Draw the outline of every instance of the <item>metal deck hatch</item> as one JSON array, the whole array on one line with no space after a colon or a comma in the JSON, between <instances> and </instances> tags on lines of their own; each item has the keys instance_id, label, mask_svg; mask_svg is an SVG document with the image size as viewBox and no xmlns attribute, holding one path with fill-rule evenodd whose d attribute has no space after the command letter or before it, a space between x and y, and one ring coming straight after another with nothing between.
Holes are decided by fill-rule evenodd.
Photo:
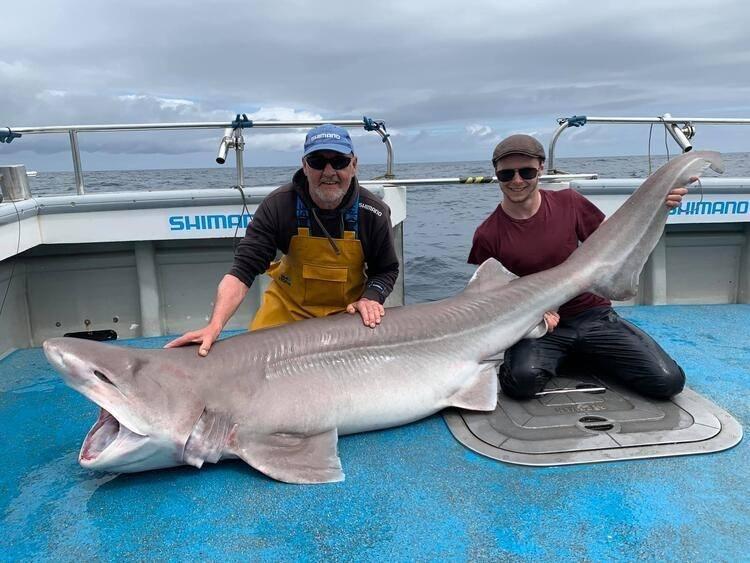
<instances>
[{"instance_id":1,"label":"metal deck hatch","mask_svg":"<svg viewBox=\"0 0 750 563\"><path fill-rule=\"evenodd\" d=\"M492 412L480 412L452 409L445 412L444 417L453 436L465 446L483 455L508 463L537 466L548 466L717 452L735 446L742 439L742 428L731 415L707 399L687 388L669 401L650 400L608 380L606 384L592 375L559 376L551 380L543 392L533 399L522 401L512 399L499 392L497 408Z\"/></svg>"}]
</instances>

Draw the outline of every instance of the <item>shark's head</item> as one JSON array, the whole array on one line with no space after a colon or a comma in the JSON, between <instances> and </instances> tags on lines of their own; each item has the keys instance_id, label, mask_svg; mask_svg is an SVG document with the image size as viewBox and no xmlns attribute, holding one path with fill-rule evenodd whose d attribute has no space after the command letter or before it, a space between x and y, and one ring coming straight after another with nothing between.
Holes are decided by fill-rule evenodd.
<instances>
[{"instance_id":1,"label":"shark's head","mask_svg":"<svg viewBox=\"0 0 750 563\"><path fill-rule=\"evenodd\" d=\"M171 354L116 346L74 338L54 338L44 342L44 352L51 365L60 373L67 384L101 407L100 415L86 437L79 454L79 462L84 467L103 471L130 472L182 465L185 445L196 422L202 414L204 406L191 390L189 376Z\"/></svg>"}]
</instances>

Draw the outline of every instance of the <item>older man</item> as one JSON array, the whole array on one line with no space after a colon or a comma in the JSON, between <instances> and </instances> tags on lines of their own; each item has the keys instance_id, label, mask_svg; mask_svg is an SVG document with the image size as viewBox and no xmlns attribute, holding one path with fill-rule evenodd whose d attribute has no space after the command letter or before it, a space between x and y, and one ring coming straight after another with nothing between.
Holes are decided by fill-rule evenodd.
<instances>
[{"instance_id":1,"label":"older man","mask_svg":"<svg viewBox=\"0 0 750 563\"><path fill-rule=\"evenodd\" d=\"M545 315L549 332L540 339L523 339L507 350L500 374L501 389L509 396L521 399L534 397L557 372L564 360L570 357L581 358L599 373L616 379L643 394L655 398L668 398L682 390L685 380L684 372L650 336L617 315L608 300L591 293L584 293ZM545 154L543 146L533 137L526 135L512 135L499 143L494 150L492 162L499 181L503 198L497 208L476 230L468 262L476 265L493 256L516 275L524 276L560 265L601 223L605 215L583 196L570 189L551 191L538 189L539 177L544 168ZM668 207L678 206L687 189L681 186L671 191L665 202Z\"/></svg>"},{"instance_id":2,"label":"older man","mask_svg":"<svg viewBox=\"0 0 750 563\"><path fill-rule=\"evenodd\" d=\"M192 343L200 343L199 354L205 356L226 323L239 306L256 277L266 271L272 279L251 325L252 330L275 326L299 320L344 312L359 314L365 326L376 327L385 313L383 303L395 284L399 271L388 205L359 185L356 178L357 159L349 133L341 127L325 124L311 130L306 137L301 169L294 174L292 181L269 194L260 205L242 240L237 247L233 266L220 282L212 315L207 326L188 333L168 343L166 348ZM272 263L278 249L284 254L280 260Z\"/></svg>"}]
</instances>

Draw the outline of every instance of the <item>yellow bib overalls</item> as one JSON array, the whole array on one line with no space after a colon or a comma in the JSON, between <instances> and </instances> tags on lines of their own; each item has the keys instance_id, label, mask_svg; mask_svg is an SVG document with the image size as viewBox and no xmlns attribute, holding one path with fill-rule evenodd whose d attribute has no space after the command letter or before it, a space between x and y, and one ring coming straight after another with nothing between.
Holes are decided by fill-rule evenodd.
<instances>
[{"instance_id":1,"label":"yellow bib overalls","mask_svg":"<svg viewBox=\"0 0 750 563\"><path fill-rule=\"evenodd\" d=\"M364 255L361 243L356 237L358 206L358 197L352 207L346 214L347 219L354 219L346 226L355 230L345 230L341 239L333 239L340 252L335 251L327 237L311 236L309 227L298 226L297 235L292 237L287 254L272 264L266 273L273 279L262 297L262 303L250 326L250 331L275 326L309 318L325 316L345 311L347 305L359 299L363 292L366 280ZM307 210L298 198L297 207L298 225L307 222Z\"/></svg>"}]
</instances>

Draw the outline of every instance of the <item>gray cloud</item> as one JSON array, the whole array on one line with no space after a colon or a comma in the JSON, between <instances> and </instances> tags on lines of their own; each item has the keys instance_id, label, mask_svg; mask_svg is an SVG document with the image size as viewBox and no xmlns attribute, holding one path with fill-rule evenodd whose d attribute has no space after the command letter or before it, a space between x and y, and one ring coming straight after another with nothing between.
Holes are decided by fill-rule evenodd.
<instances>
[{"instance_id":1,"label":"gray cloud","mask_svg":"<svg viewBox=\"0 0 750 563\"><path fill-rule=\"evenodd\" d=\"M0 37L0 125L71 124L229 120L238 111L273 117L357 118L363 114L387 119L400 160L484 159L497 137L513 131L534 131L546 141L555 127L555 117L574 114L627 115L750 116L750 47L744 26L750 11L743 2L726 0L710 5L692 0L655 3L638 0L615 6L593 1L564 4L548 0L521 7L493 1L327 2L324 6L303 1L267 2L224 0L187 5L177 1L110 3L91 0L29 0L4 14L4 32ZM163 154L170 165L205 165L211 162L220 133L156 134L82 135L81 144L95 166L106 166L107 154ZM621 128L605 136L601 128L588 127L565 136L568 155L645 153L646 130ZM301 132L254 132L250 146L257 161L292 163L298 158ZM29 137L0 148L0 160L36 154L57 155L52 161L65 163L65 137ZM730 128L721 136L700 129L699 138L722 150L747 150L748 128ZM382 149L376 138L363 137L357 146L365 161L381 159Z\"/></svg>"}]
</instances>

